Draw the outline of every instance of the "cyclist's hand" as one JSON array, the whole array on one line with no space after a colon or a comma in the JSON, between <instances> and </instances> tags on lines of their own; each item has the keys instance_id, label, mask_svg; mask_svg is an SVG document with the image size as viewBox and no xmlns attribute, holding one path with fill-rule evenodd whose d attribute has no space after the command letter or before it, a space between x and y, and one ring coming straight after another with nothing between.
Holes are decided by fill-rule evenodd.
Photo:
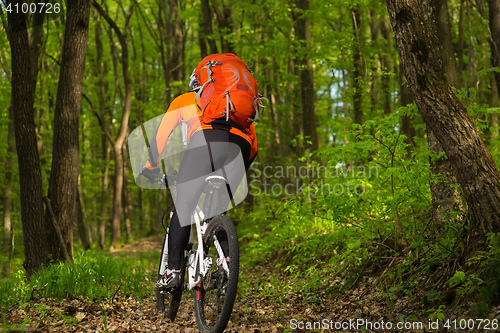
<instances>
[{"instance_id":1,"label":"cyclist's hand","mask_svg":"<svg viewBox=\"0 0 500 333\"><path fill-rule=\"evenodd\" d=\"M177 179L177 172L178 171L174 170L173 171L166 175L166 179L169 184L170 184L174 183Z\"/></svg>"},{"instance_id":2,"label":"cyclist's hand","mask_svg":"<svg viewBox=\"0 0 500 333\"><path fill-rule=\"evenodd\" d=\"M156 179L157 179L161 177L161 174L159 168L151 169L146 168L148 167L143 167L141 174L142 175L146 177L149 181L149 182L154 183Z\"/></svg>"}]
</instances>

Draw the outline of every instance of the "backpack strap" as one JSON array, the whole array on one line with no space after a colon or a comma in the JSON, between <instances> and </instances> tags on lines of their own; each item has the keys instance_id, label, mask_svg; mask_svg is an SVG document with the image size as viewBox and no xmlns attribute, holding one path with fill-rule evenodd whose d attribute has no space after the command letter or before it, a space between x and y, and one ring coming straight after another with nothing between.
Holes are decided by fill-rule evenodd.
<instances>
[{"instance_id":1,"label":"backpack strap","mask_svg":"<svg viewBox=\"0 0 500 333\"><path fill-rule=\"evenodd\" d=\"M202 93L206 85L215 81L212 77L212 72L211 67L217 66L218 65L222 65L222 63L218 61L209 60L206 64L207 65L200 68L200 72L204 69L206 68L207 72L207 80L201 87L196 94L195 101L195 102L198 106L198 100ZM207 104L203 110L202 111L202 116L204 112L209 103L207 103Z\"/></svg>"},{"instance_id":2,"label":"backpack strap","mask_svg":"<svg viewBox=\"0 0 500 333\"><path fill-rule=\"evenodd\" d=\"M230 112L233 113L234 113L234 105L231 100L229 95L229 91L226 90L225 92L226 100L226 107L224 112L221 112L221 114L226 115L226 121L229 121L229 116Z\"/></svg>"},{"instance_id":3,"label":"backpack strap","mask_svg":"<svg viewBox=\"0 0 500 333\"><path fill-rule=\"evenodd\" d=\"M210 125L215 129L221 129L229 131L233 128L237 128L238 129L242 132L248 135L249 134L247 130L241 125L232 119L226 120L222 118L218 118L220 119L216 119L211 122L204 124Z\"/></svg>"},{"instance_id":4,"label":"backpack strap","mask_svg":"<svg viewBox=\"0 0 500 333\"><path fill-rule=\"evenodd\" d=\"M258 120L259 116L259 109L267 107L269 104L269 103L268 99L264 97L259 94L258 97L255 98L254 101L253 105L256 112L255 116L252 120L252 118L248 118L247 121L250 122L254 122ZM264 105L262 102L264 99L266 102Z\"/></svg>"}]
</instances>

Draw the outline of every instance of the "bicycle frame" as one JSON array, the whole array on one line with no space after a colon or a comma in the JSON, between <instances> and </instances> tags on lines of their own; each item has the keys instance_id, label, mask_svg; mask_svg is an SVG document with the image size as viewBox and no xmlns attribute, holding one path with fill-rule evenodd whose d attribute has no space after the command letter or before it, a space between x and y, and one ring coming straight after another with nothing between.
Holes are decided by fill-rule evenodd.
<instances>
[{"instance_id":1,"label":"bicycle frame","mask_svg":"<svg viewBox=\"0 0 500 333\"><path fill-rule=\"evenodd\" d=\"M194 253L188 254L188 260L187 264L188 272L188 282L185 289L191 290L200 283L201 279L205 277L210 268L213 263L211 258L204 258L203 247L203 237L207 228L209 221L206 221L204 212L197 206L194 213L194 223L196 228L196 232L198 244L195 255ZM217 195L221 188L223 183L227 183L227 180L223 176L212 175L214 176L209 176L204 180L208 183L209 189L204 206L208 216L211 216L209 211L217 200ZM221 265L225 271L229 273L229 268L226 261L220 259L225 257L221 246L217 238L214 243L219 256L217 259L217 265ZM197 269L196 264L198 265L199 269Z\"/></svg>"},{"instance_id":2,"label":"bicycle frame","mask_svg":"<svg viewBox=\"0 0 500 333\"><path fill-rule=\"evenodd\" d=\"M194 217L198 246L195 253L192 252L192 249L187 255L188 260L187 264L188 278L188 284L184 287L188 290L192 290L201 280L206 274L210 268L210 266L212 263L210 259L208 263L203 258L203 237L208 223L204 223L204 215L200 208L197 206L195 210ZM192 231L191 238L192 236L194 231Z\"/></svg>"},{"instance_id":3,"label":"bicycle frame","mask_svg":"<svg viewBox=\"0 0 500 333\"><path fill-rule=\"evenodd\" d=\"M195 251L191 250L186 250L184 256L187 260L186 266L188 275L187 278L187 283L183 286L183 290L191 290L199 284L202 278L206 276L210 269L213 263L211 258L204 258L203 247L203 237L210 221L205 219L206 215L211 216L209 211L217 200L217 193L221 188L223 183L227 183L226 178L219 176L209 176L204 180L208 183L209 191L205 200L206 214L196 205L193 217L196 233L198 245ZM217 265L221 265L224 270L229 274L229 268L226 260L223 260L224 253L218 240L215 239L216 250L219 255L217 259ZM161 261L160 274L166 273L167 258L165 257ZM192 228L189 243L193 244L193 235L195 231ZM168 242L164 242L164 246L168 246ZM167 253L164 248L162 253Z\"/></svg>"},{"instance_id":4,"label":"bicycle frame","mask_svg":"<svg viewBox=\"0 0 500 333\"><path fill-rule=\"evenodd\" d=\"M231 193L226 178L215 175L205 178L206 186L202 192L206 194L202 211L198 205L192 215L192 227L188 245L184 250L180 274L181 286L167 289L157 285L156 289L157 297L157 309L165 314L165 319L175 320L184 291L193 290L195 319L200 331L216 333L222 332L228 323L234 304L236 296L239 271L239 250L237 233L233 221L224 212L227 198L225 193L219 192L227 186L229 196L231 200ZM167 227L164 242L158 275L158 279L165 277L167 266L169 229ZM168 311L165 306L166 294L171 295ZM168 177L164 177L164 185L168 187Z\"/></svg>"}]
</instances>

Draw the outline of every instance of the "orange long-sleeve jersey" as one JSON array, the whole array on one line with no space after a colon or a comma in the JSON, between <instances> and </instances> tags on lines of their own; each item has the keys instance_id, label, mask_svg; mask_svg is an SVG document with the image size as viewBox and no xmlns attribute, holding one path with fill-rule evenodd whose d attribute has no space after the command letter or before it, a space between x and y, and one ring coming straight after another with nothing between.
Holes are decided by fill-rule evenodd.
<instances>
[{"instance_id":1,"label":"orange long-sleeve jersey","mask_svg":"<svg viewBox=\"0 0 500 333\"><path fill-rule=\"evenodd\" d=\"M149 161L146 165L148 169L154 169L160 165L160 157L167 144L169 137L177 126L183 122L188 124L187 138L190 139L193 134L201 130L209 129L213 129L212 125L203 123L200 119L201 112L195 101L196 92L189 92L179 96L173 100L162 119L153 139L156 146L152 143L151 148L156 159L156 164ZM235 127L230 128L230 132L240 136L248 141L251 145L250 162L256 156L258 148L254 125L252 124L245 132Z\"/></svg>"}]
</instances>

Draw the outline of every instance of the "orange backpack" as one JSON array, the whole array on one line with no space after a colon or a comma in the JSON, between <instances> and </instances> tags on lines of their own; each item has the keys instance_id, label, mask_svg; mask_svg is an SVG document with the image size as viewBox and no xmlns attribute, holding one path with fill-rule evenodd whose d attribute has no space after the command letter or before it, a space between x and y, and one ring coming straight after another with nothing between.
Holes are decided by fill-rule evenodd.
<instances>
[{"instance_id":1,"label":"orange backpack","mask_svg":"<svg viewBox=\"0 0 500 333\"><path fill-rule=\"evenodd\" d=\"M218 119L225 118L226 121L234 121L245 129L258 119L260 107L266 107L261 104L262 97L259 95L257 81L250 72L247 65L235 55L230 53L224 53L220 54L213 54L204 58L196 68L194 72L199 84L201 85L201 89L197 93L196 100L200 99L200 105L202 113L200 117L204 123L208 124Z\"/></svg>"}]
</instances>

